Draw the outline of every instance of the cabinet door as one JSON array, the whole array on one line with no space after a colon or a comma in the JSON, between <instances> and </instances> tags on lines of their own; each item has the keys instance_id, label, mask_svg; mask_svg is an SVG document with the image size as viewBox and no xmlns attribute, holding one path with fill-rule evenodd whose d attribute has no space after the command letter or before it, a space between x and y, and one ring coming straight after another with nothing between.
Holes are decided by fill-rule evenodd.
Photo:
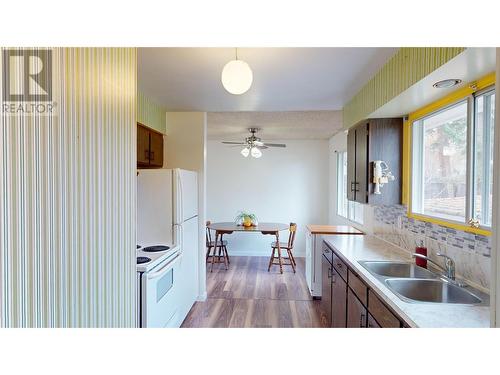
<instances>
[{"instance_id":1,"label":"cabinet door","mask_svg":"<svg viewBox=\"0 0 500 375\"><path fill-rule=\"evenodd\" d=\"M370 313L368 313L368 321L367 328L381 328L381 327L376 321Z\"/></svg>"},{"instance_id":2,"label":"cabinet door","mask_svg":"<svg viewBox=\"0 0 500 375\"><path fill-rule=\"evenodd\" d=\"M321 327L331 327L332 325L332 265L325 256L322 256L322 284L321 307Z\"/></svg>"},{"instance_id":3,"label":"cabinet door","mask_svg":"<svg viewBox=\"0 0 500 375\"><path fill-rule=\"evenodd\" d=\"M150 166L159 167L163 167L163 135L159 133L154 132L150 132Z\"/></svg>"},{"instance_id":4,"label":"cabinet door","mask_svg":"<svg viewBox=\"0 0 500 375\"><path fill-rule=\"evenodd\" d=\"M367 203L368 185L368 151L369 144L368 140L369 132L369 124L366 122L359 125L355 128L356 139L355 144L356 144L355 151L355 201L362 203Z\"/></svg>"},{"instance_id":5,"label":"cabinet door","mask_svg":"<svg viewBox=\"0 0 500 375\"><path fill-rule=\"evenodd\" d=\"M346 324L347 292L347 285L334 268L332 268L332 327L337 328L345 328Z\"/></svg>"},{"instance_id":6,"label":"cabinet door","mask_svg":"<svg viewBox=\"0 0 500 375\"><path fill-rule=\"evenodd\" d=\"M347 328L366 328L367 324L367 310L354 294L350 288L347 288Z\"/></svg>"},{"instance_id":7,"label":"cabinet door","mask_svg":"<svg viewBox=\"0 0 500 375\"><path fill-rule=\"evenodd\" d=\"M347 199L353 201L355 200L355 181L356 175L355 171L356 165L356 133L355 129L349 129L347 137L347 184L346 188L347 194Z\"/></svg>"},{"instance_id":8,"label":"cabinet door","mask_svg":"<svg viewBox=\"0 0 500 375\"><path fill-rule=\"evenodd\" d=\"M149 166L149 130L143 126L138 124L137 129L137 162L138 166Z\"/></svg>"},{"instance_id":9,"label":"cabinet door","mask_svg":"<svg viewBox=\"0 0 500 375\"><path fill-rule=\"evenodd\" d=\"M381 190L383 194L373 194L374 188L374 184L369 183L369 192L368 201L370 204L383 205L401 204L402 174L402 152L403 134L403 122L401 118L394 118L390 119L374 119L370 120L369 138L369 180L373 181L373 161L378 160L382 160L386 162L396 180L386 183Z\"/></svg>"}]
</instances>

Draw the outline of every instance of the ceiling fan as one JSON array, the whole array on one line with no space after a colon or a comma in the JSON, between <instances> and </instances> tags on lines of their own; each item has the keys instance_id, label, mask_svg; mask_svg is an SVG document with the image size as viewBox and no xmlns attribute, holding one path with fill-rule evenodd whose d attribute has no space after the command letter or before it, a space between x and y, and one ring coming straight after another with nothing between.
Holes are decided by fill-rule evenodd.
<instances>
[{"instance_id":1,"label":"ceiling fan","mask_svg":"<svg viewBox=\"0 0 500 375\"><path fill-rule=\"evenodd\" d=\"M268 143L262 142L261 138L256 137L256 133L261 129L257 128L248 128L248 130L251 134L250 136L245 138L244 142L238 142L224 141L221 143L225 144L237 146L244 146L240 153L245 157L247 157L250 155L255 158L260 158L262 155L261 149L266 149L270 147L276 147L285 148L286 146L285 144L273 143Z\"/></svg>"}]
</instances>

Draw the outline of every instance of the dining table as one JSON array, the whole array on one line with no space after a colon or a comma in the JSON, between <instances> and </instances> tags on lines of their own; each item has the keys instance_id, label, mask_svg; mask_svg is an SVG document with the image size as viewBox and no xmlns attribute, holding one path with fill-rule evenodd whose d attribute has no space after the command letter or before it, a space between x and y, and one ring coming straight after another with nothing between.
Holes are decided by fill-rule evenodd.
<instances>
[{"instance_id":1,"label":"dining table","mask_svg":"<svg viewBox=\"0 0 500 375\"><path fill-rule=\"evenodd\" d=\"M279 232L285 230L289 230L290 224L269 222L259 222L257 225L247 226L240 225L234 222L216 222L208 224L208 229L214 230L216 234L215 239L215 243L222 243L224 235L232 234L233 232L237 232L260 233L264 235L275 235L278 252L278 256L280 268L280 273L283 273L283 263L281 255L279 236ZM214 262L214 256L211 261Z\"/></svg>"}]
</instances>

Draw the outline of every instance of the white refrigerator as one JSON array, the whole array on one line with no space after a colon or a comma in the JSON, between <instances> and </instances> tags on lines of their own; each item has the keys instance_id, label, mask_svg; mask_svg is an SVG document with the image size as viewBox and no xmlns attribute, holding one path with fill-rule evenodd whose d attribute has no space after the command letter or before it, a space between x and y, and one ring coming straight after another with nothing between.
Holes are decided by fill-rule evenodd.
<instances>
[{"instance_id":1,"label":"white refrigerator","mask_svg":"<svg viewBox=\"0 0 500 375\"><path fill-rule=\"evenodd\" d=\"M178 169L153 169L139 171L137 186L137 236L138 244L144 245L163 244L172 244L179 245L182 253L182 259L179 271L179 307L177 315L172 321L171 326L180 326L198 296L199 231L198 208L198 185L196 172Z\"/></svg>"}]
</instances>

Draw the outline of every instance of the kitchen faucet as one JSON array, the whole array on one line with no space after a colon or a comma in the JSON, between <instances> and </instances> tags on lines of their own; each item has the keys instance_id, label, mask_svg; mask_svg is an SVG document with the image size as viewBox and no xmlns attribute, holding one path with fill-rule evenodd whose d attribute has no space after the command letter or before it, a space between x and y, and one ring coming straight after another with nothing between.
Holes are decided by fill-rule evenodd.
<instances>
[{"instance_id":1,"label":"kitchen faucet","mask_svg":"<svg viewBox=\"0 0 500 375\"><path fill-rule=\"evenodd\" d=\"M433 264L441 270L445 272L445 276L449 279L455 281L455 263L453 259L448 256L444 254L438 253L436 253L436 255L444 258L445 260L445 267L442 266L433 260L426 256L421 254L415 253L413 253L412 256L414 258L418 257L419 258L424 259L428 261Z\"/></svg>"}]
</instances>

